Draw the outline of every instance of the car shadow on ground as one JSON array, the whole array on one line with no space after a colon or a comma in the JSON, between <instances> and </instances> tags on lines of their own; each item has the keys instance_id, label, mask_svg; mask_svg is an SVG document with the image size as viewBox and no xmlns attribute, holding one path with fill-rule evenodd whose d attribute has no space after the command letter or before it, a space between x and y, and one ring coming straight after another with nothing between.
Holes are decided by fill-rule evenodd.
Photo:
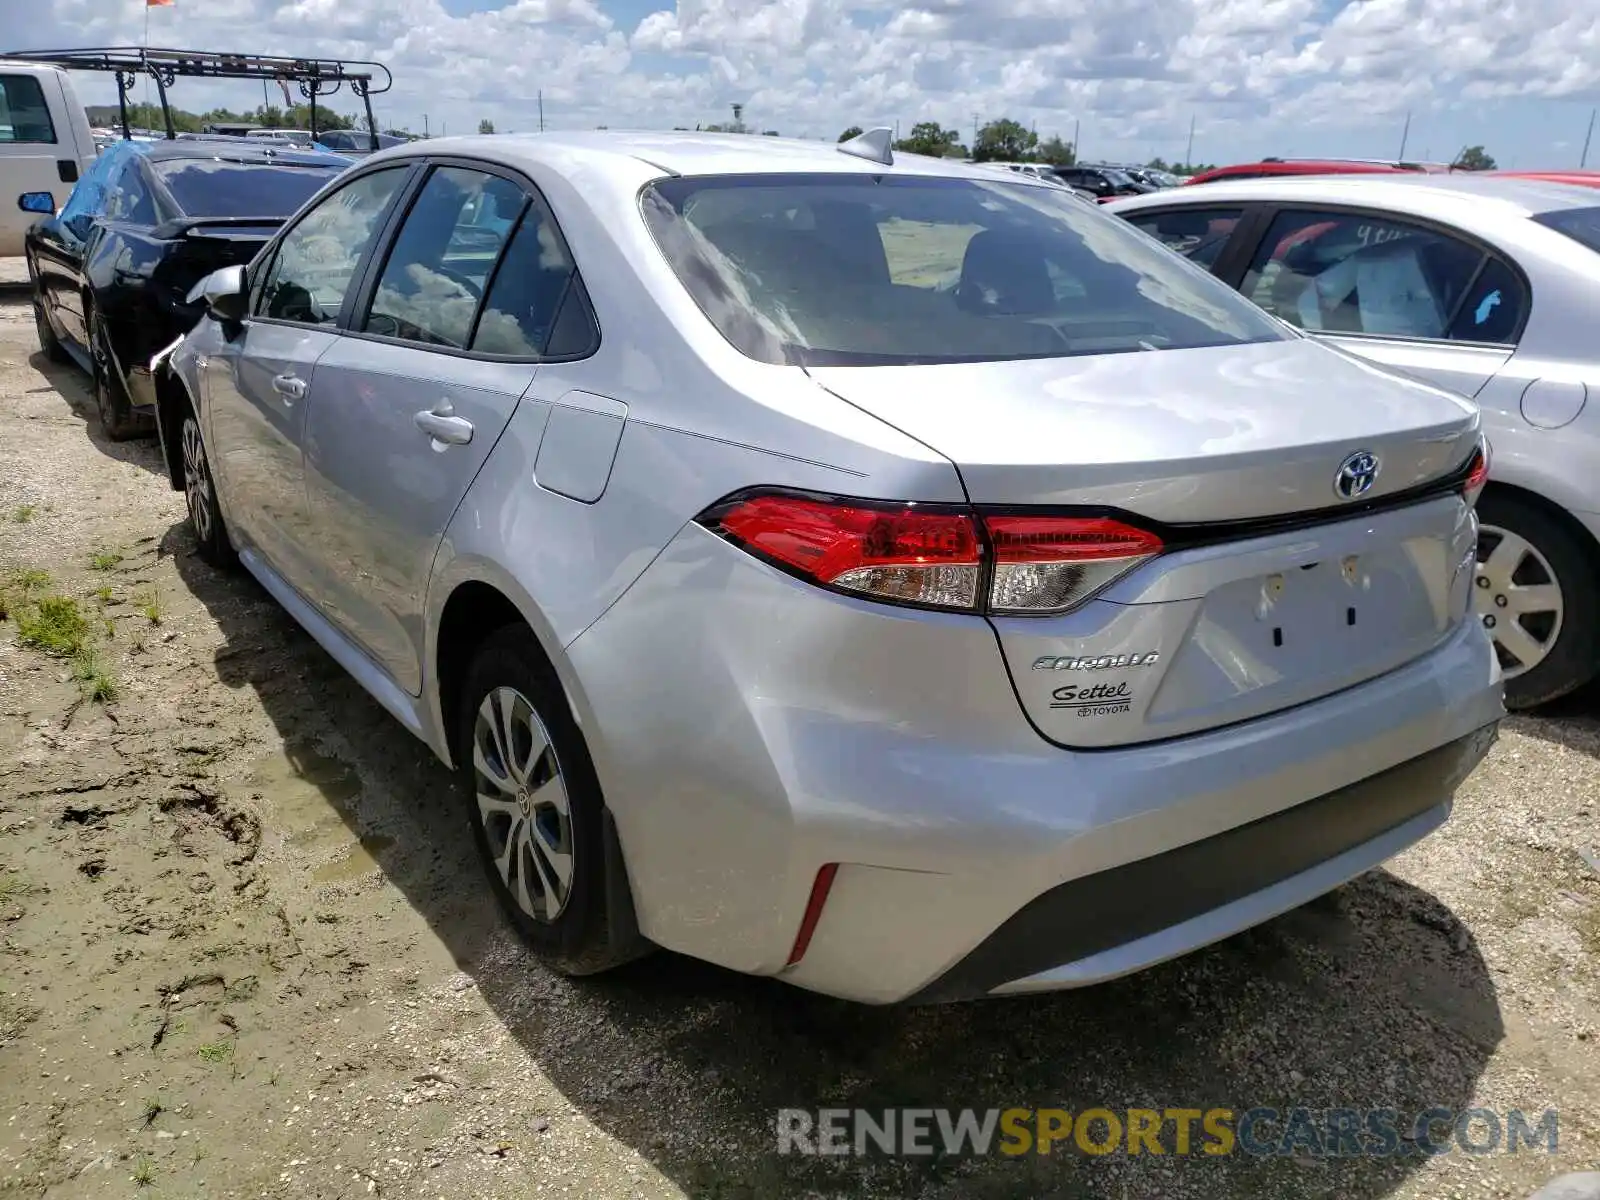
<instances>
[{"instance_id":1,"label":"car shadow on ground","mask_svg":"<svg viewBox=\"0 0 1600 1200\"><path fill-rule=\"evenodd\" d=\"M1236 1115L1252 1108L1464 1109L1504 1032L1492 976L1466 928L1435 898L1380 869L1315 904L1178 962L1102 987L1044 997L927 1008L874 1008L836 1001L660 952L607 976L578 981L558 979L528 959L494 908L450 774L373 701L244 573L219 574L195 558L188 526L176 525L162 542L186 582L225 632L215 667L227 687L254 690L293 756L348 755L364 786L359 796L328 796L353 834L394 839L379 859L386 875L470 975L499 1019L571 1103L608 1134L633 1147L692 1196L757 1197L820 1193L986 1200L1016 1197L1339 1197L1350 1200L1387 1196L1425 1157L1410 1139L1385 1156L1321 1157L1303 1140L1276 1154L1206 1154L1172 1155L1087 1154L1066 1143L1049 1156L854 1158L778 1155L775 1125L778 1108L860 1107L1232 1109ZM1272 1143L1284 1127L1269 1121L1257 1129Z\"/></svg>"},{"instance_id":2,"label":"car shadow on ground","mask_svg":"<svg viewBox=\"0 0 1600 1200\"><path fill-rule=\"evenodd\" d=\"M1600 759L1600 681L1595 681L1567 696L1543 706L1531 713L1513 715L1508 720L1505 728Z\"/></svg>"},{"instance_id":3,"label":"car shadow on ground","mask_svg":"<svg viewBox=\"0 0 1600 1200\"><path fill-rule=\"evenodd\" d=\"M73 363L55 363L38 350L29 357L29 364L44 377L45 383L28 390L58 393L74 416L82 420L88 437L100 452L108 457L165 476L166 470L159 443L154 433L122 442L112 441L104 432L97 409L90 376Z\"/></svg>"}]
</instances>

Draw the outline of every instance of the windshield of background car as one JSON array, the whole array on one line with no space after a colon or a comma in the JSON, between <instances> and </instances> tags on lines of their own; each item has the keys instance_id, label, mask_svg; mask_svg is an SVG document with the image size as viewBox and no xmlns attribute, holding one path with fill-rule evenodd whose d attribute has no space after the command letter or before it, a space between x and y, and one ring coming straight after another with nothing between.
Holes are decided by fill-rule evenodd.
<instances>
[{"instance_id":1,"label":"windshield of background car","mask_svg":"<svg viewBox=\"0 0 1600 1200\"><path fill-rule=\"evenodd\" d=\"M1029 184L959 178L822 174L676 178L646 187L641 204L648 228L681 282L719 331L744 354L764 362L840 366L988 361L1221 346L1281 340L1295 336L1222 283L1116 218L1098 212L1062 190Z\"/></svg>"},{"instance_id":2,"label":"windshield of background car","mask_svg":"<svg viewBox=\"0 0 1600 1200\"><path fill-rule=\"evenodd\" d=\"M285 217L297 211L302 204L345 169L343 163L337 166L314 166L230 161L201 158L173 158L151 164L185 215L195 217Z\"/></svg>"},{"instance_id":3,"label":"windshield of background car","mask_svg":"<svg viewBox=\"0 0 1600 1200\"><path fill-rule=\"evenodd\" d=\"M1557 210L1535 215L1531 218L1536 222L1561 233L1594 251L1600 252L1600 207Z\"/></svg>"}]
</instances>

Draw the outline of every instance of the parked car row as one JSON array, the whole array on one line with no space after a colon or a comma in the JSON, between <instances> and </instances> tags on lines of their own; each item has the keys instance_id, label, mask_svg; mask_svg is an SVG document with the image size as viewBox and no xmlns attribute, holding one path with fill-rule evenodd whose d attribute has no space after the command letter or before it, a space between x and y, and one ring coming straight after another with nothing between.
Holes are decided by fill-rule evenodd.
<instances>
[{"instance_id":1,"label":"parked car row","mask_svg":"<svg viewBox=\"0 0 1600 1200\"><path fill-rule=\"evenodd\" d=\"M1600 412L1588 406L1590 389L1600 388L1600 351L1590 339L1587 314L1600 307L1600 176L1587 188L1535 178L1397 171L1225 180L1115 202L1111 210L1213 273L1273 315L1350 354L1471 398L1480 406L1495 453L1495 478L1481 500L1475 611L1495 640L1511 707L1527 708L1570 693L1600 674Z\"/></svg>"}]
</instances>

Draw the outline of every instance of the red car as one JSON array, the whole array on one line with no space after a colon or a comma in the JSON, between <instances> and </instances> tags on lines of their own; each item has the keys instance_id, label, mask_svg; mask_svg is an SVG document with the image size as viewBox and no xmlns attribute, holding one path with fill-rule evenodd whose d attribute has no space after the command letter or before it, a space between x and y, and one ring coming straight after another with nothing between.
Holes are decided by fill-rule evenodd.
<instances>
[{"instance_id":1,"label":"red car","mask_svg":"<svg viewBox=\"0 0 1600 1200\"><path fill-rule=\"evenodd\" d=\"M1428 171L1428 166L1418 163L1339 159L1296 159L1266 158L1257 162L1231 165L1196 174L1185 181L1185 186L1226 179L1230 180L1291 175L1359 174L1386 174Z\"/></svg>"},{"instance_id":2,"label":"red car","mask_svg":"<svg viewBox=\"0 0 1600 1200\"><path fill-rule=\"evenodd\" d=\"M1574 170L1529 171L1525 170L1504 170L1487 172L1493 175L1567 184L1595 188L1600 188L1600 170Z\"/></svg>"}]
</instances>

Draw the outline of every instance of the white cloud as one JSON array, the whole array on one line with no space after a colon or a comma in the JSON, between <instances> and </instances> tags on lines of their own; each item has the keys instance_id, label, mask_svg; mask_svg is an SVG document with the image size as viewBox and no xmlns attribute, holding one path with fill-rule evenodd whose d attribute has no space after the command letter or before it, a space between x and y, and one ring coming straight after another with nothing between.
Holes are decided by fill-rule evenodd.
<instances>
[{"instance_id":1,"label":"white cloud","mask_svg":"<svg viewBox=\"0 0 1600 1200\"><path fill-rule=\"evenodd\" d=\"M1387 153L1405 112L1413 113L1414 154L1435 137L1437 158L1472 140L1505 158L1510 138L1573 136L1600 90L1600 6L1555 0L916 0L905 9L887 0L680 0L675 8L643 13L634 0L514 0L499 7L454 16L446 0L181 0L151 14L151 43L282 53L378 58L394 70L396 89L377 103L385 122L465 130L487 116L502 130L537 127L536 97L542 90L547 120L555 126L668 126L727 119L730 102L744 103L747 121L788 133L830 136L846 125L938 120L970 137L973 118L1007 115L1069 137L1080 120L1089 153L1118 157L1181 154L1192 115L1198 128L1197 157L1232 160L1264 153ZM137 6L89 0L0 0L14 45L138 43L144 18ZM193 106L255 103L248 90L184 81L175 96ZM1575 128L1518 118L1536 101ZM94 99L115 95L101 79Z\"/></svg>"}]
</instances>

